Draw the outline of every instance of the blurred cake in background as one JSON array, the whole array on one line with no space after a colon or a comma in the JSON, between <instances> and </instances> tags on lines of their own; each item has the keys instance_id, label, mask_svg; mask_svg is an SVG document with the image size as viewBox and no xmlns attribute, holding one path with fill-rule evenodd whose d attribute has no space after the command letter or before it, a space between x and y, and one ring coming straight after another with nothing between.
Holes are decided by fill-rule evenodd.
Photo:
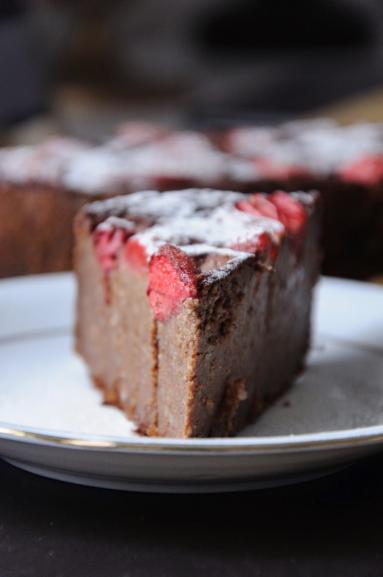
<instances>
[{"instance_id":1,"label":"blurred cake in background","mask_svg":"<svg viewBox=\"0 0 383 577\"><path fill-rule=\"evenodd\" d=\"M317 119L308 121L291 122L271 127L238 127L221 134L220 144L223 149L254 162L260 177L262 190L280 188L291 190L298 188L305 190L316 189L321 192L323 204L323 240L324 256L323 269L325 274L355 278L365 278L383 271L383 124L363 123L342 126L329 119Z\"/></svg>"},{"instance_id":2,"label":"blurred cake in background","mask_svg":"<svg viewBox=\"0 0 383 577\"><path fill-rule=\"evenodd\" d=\"M354 278L364 278L381 273L383 266L383 125L362 123L342 127L329 119L285 123L275 126L241 126L209 133L171 128L145 122L127 122L116 128L114 135L97 145L64 138L51 139L39 145L10 147L0 150L0 276L68 270L72 265L72 220L78 209L86 202L147 189L163 191L188 187L206 187L246 192L284 190L319 190L323 200L323 222L324 274Z\"/></svg>"}]
</instances>

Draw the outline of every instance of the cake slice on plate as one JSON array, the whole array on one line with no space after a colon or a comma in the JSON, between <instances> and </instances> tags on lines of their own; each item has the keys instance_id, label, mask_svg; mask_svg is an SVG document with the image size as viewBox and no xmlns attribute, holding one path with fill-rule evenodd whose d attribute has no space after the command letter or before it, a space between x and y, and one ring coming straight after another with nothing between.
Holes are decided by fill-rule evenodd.
<instances>
[{"instance_id":1,"label":"cake slice on plate","mask_svg":"<svg viewBox=\"0 0 383 577\"><path fill-rule=\"evenodd\" d=\"M316 193L245 194L205 189L192 189L167 193L147 191L89 204L77 216L75 258L78 283L77 326L77 349L85 360L95 384L102 390L106 402L118 405L136 424L140 433L170 437L199 437L234 434L290 385L302 368L309 343L312 289L317 279L319 266L318 233L318 199Z\"/></svg>"}]
</instances>

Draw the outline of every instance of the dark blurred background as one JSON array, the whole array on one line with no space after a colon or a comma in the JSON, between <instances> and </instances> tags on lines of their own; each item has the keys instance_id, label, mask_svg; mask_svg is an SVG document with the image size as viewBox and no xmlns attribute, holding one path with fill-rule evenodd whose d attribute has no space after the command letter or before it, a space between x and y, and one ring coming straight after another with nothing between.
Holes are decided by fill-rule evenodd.
<instances>
[{"instance_id":1,"label":"dark blurred background","mask_svg":"<svg viewBox=\"0 0 383 577\"><path fill-rule=\"evenodd\" d=\"M97 139L110 130L114 123L125 118L142 118L196 126L241 121L275 121L293 116L324 112L345 118L362 116L367 119L383 120L383 2L378 0L209 0L0 0L0 69L1 73L0 110L0 127L5 138L26 139L59 130Z\"/></svg>"}]
</instances>

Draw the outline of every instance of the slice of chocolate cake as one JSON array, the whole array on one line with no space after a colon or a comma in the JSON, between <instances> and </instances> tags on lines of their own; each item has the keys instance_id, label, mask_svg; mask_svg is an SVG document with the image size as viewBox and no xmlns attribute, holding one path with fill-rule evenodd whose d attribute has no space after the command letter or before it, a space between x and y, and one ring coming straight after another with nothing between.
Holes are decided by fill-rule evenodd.
<instances>
[{"instance_id":1,"label":"slice of chocolate cake","mask_svg":"<svg viewBox=\"0 0 383 577\"><path fill-rule=\"evenodd\" d=\"M93 380L102 391L106 402L118 405L134 420L140 433L172 437L197 437L233 434L262 411L268 403L288 387L302 368L309 343L311 299L319 268L317 194L311 193L245 194L204 189L193 189L160 194L151 190L87 205L79 212L75 227L76 238L75 259L78 285L77 326L77 349L86 362Z\"/></svg>"}]
</instances>

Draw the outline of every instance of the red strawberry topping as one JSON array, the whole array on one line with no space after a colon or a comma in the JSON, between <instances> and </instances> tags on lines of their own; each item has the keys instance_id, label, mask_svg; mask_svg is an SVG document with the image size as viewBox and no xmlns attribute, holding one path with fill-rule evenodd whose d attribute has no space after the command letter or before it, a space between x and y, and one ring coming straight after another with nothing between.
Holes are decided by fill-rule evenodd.
<instances>
[{"instance_id":1,"label":"red strawberry topping","mask_svg":"<svg viewBox=\"0 0 383 577\"><path fill-rule=\"evenodd\" d=\"M236 204L236 208L243 211L254 215L255 216L272 218L278 220L278 213L276 208L266 197L258 193L256 193L250 196L249 195L248 200L240 201Z\"/></svg>"},{"instance_id":2,"label":"red strawberry topping","mask_svg":"<svg viewBox=\"0 0 383 577\"><path fill-rule=\"evenodd\" d=\"M277 191L266 197L259 193L249 195L247 199L239 202L234 206L238 209L258 217L266 217L275 219L282 223L285 227L289 235L295 239L294 242L298 250L301 245L307 219L307 214L302 204L291 195L281 191ZM262 234L256 242L252 250L257 251L269 256L274 261L276 257L276 248L272 243L270 237L266 236L268 243L267 249L263 248L259 243L265 244L267 240L262 240ZM246 250L247 242L242 247L238 246L239 249ZM251 247L253 245L251 240Z\"/></svg>"},{"instance_id":3,"label":"red strawberry topping","mask_svg":"<svg viewBox=\"0 0 383 577\"><path fill-rule=\"evenodd\" d=\"M131 236L128 240L125 246L125 258L128 263L135 271L140 272L144 272L148 270L148 265L146 252L145 247L141 244L137 238Z\"/></svg>"},{"instance_id":4,"label":"red strawberry topping","mask_svg":"<svg viewBox=\"0 0 383 577\"><path fill-rule=\"evenodd\" d=\"M340 170L339 175L342 180L346 182L352 182L371 186L383 180L383 155L371 155L369 156L365 156L352 163L346 165Z\"/></svg>"},{"instance_id":5,"label":"red strawberry topping","mask_svg":"<svg viewBox=\"0 0 383 577\"><path fill-rule=\"evenodd\" d=\"M291 235L300 234L304 229L307 219L306 211L305 210L301 203L292 196L282 191L277 191L272 194L269 197L270 202L277 208L279 219Z\"/></svg>"},{"instance_id":6,"label":"red strawberry topping","mask_svg":"<svg viewBox=\"0 0 383 577\"><path fill-rule=\"evenodd\" d=\"M116 229L100 230L96 230L94 234L94 244L97 258L104 272L109 273L116 266L118 254L126 239L129 233L125 230L117 228Z\"/></svg>"},{"instance_id":7,"label":"red strawberry topping","mask_svg":"<svg viewBox=\"0 0 383 577\"><path fill-rule=\"evenodd\" d=\"M306 222L307 218L305 210L301 203L290 195L282 191L276 191L267 198L261 194L257 193L249 196L247 200L241 201L236 204L236 208L254 215L258 217L265 217L272 218L279 221L285 226L287 231L291 234L297 234L302 230Z\"/></svg>"},{"instance_id":8,"label":"red strawberry topping","mask_svg":"<svg viewBox=\"0 0 383 577\"><path fill-rule=\"evenodd\" d=\"M195 298L197 295L197 284L196 280L197 270L194 261L180 249L170 244L165 244L151 259L149 265L149 273L148 296L155 315L156 320L165 321L176 312L180 304L187 298Z\"/></svg>"}]
</instances>

